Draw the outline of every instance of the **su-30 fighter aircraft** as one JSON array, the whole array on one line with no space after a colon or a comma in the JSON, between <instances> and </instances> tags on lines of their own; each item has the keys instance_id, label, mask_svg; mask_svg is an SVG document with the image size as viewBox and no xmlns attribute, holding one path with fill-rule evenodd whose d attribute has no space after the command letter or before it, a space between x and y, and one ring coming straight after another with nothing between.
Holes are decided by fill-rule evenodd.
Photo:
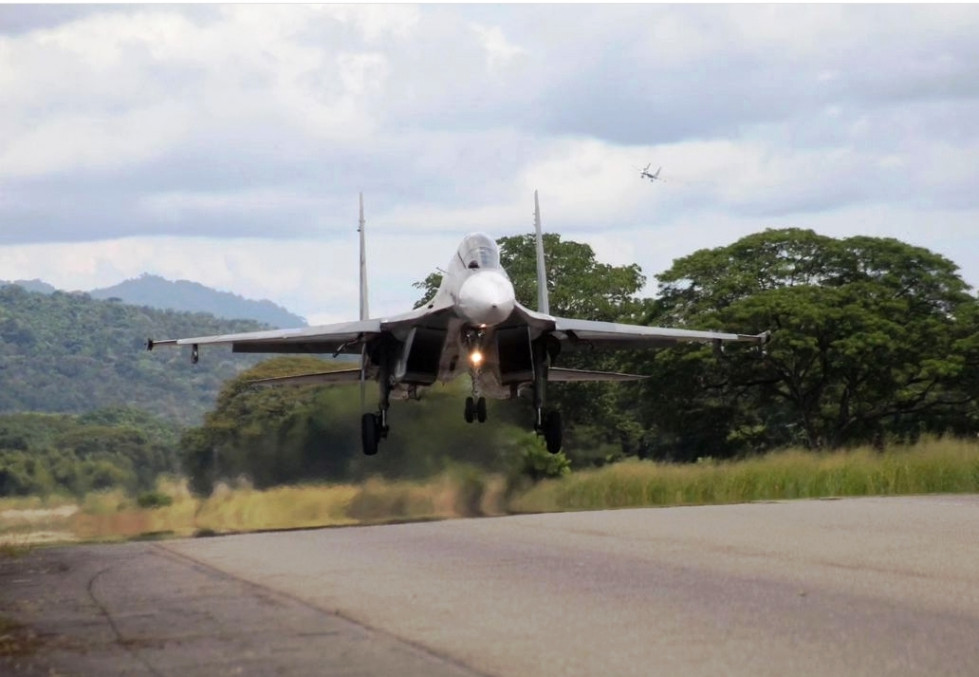
<instances>
[{"instance_id":1,"label":"su-30 fighter aircraft","mask_svg":"<svg viewBox=\"0 0 979 677\"><path fill-rule=\"evenodd\" d=\"M312 327L166 340L147 340L148 350L163 345L190 345L192 362L197 362L202 345L230 345L234 353L361 354L360 367L262 380L255 384L361 383L362 406L366 380L377 380L380 395L377 413L362 414L362 442L365 455L377 454L379 441L389 433L388 412L391 396L417 400L420 390L437 382L447 383L466 373L471 377L472 395L465 399L465 420L486 421L486 397L508 399L528 390L532 397L535 432L544 436L548 451L558 453L562 443L562 423L559 411L545 409L547 383L558 381L623 381L645 378L638 375L570 369L554 366L563 347L627 348L662 347L684 342L713 343L716 348L729 341L764 345L770 334L747 335L652 327L550 316L538 199L535 191L535 214L538 296L538 311L530 310L516 301L513 286L501 264L498 246L490 236L476 232L465 237L448 265L437 293L422 307L396 316L370 319L368 310L362 194L360 201L360 321Z\"/></svg>"}]
</instances>

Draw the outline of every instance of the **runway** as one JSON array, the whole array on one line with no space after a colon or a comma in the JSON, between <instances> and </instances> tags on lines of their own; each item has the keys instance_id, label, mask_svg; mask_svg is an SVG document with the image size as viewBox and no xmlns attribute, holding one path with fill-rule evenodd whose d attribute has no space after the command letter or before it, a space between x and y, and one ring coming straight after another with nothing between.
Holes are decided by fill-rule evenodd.
<instances>
[{"instance_id":1,"label":"runway","mask_svg":"<svg viewBox=\"0 0 979 677\"><path fill-rule=\"evenodd\" d=\"M979 496L856 499L535 515L429 523L256 534L164 542L40 550L21 560L20 569L0 561L0 613L49 633L45 644L31 656L21 656L17 674L47 674L44 668L75 668L75 674L668 675L976 675L979 661Z\"/></svg>"}]
</instances>

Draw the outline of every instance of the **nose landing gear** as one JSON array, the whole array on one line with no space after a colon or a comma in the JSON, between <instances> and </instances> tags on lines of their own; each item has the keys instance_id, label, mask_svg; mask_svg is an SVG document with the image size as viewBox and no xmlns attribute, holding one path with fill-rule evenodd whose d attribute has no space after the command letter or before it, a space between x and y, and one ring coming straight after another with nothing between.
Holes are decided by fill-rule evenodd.
<instances>
[{"instance_id":1,"label":"nose landing gear","mask_svg":"<svg viewBox=\"0 0 979 677\"><path fill-rule=\"evenodd\" d=\"M475 420L481 423L485 422L487 417L486 401L484 397L467 397L465 403L464 417L467 423L471 423Z\"/></svg>"}]
</instances>

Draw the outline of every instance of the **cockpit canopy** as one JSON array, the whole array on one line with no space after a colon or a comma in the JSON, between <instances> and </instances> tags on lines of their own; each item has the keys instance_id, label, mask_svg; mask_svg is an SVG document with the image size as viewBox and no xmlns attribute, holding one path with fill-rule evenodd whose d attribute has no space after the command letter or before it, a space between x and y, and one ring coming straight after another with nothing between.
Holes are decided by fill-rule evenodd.
<instances>
[{"instance_id":1,"label":"cockpit canopy","mask_svg":"<svg viewBox=\"0 0 979 677\"><path fill-rule=\"evenodd\" d=\"M458 254L464 266L469 269L500 269L499 249L494 240L487 235L480 233L474 233L465 237L458 250Z\"/></svg>"}]
</instances>

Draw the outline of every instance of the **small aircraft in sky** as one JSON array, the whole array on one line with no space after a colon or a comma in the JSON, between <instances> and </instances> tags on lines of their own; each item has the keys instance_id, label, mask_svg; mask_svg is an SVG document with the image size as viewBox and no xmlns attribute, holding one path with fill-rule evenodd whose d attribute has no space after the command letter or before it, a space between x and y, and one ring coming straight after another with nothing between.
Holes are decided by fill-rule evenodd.
<instances>
[{"instance_id":1,"label":"small aircraft in sky","mask_svg":"<svg viewBox=\"0 0 979 677\"><path fill-rule=\"evenodd\" d=\"M662 167L658 168L655 173L649 173L649 169L652 163L649 163L645 168L641 170L640 177L643 178L648 178L651 182L655 182L657 180L661 180L659 175Z\"/></svg>"},{"instance_id":2,"label":"small aircraft in sky","mask_svg":"<svg viewBox=\"0 0 979 677\"><path fill-rule=\"evenodd\" d=\"M484 233L466 235L448 264L436 294L419 308L391 317L371 318L368 310L363 195L360 196L360 320L314 327L147 341L149 351L158 346L190 346L192 362L197 363L202 345L230 345L234 353L360 354L360 365L354 368L258 380L255 385L334 383L360 383L363 411L366 380L375 380L379 386L378 411L361 414L362 452L373 456L389 431L388 412L391 398L417 399L422 389L438 382L447 383L466 373L471 379L471 395L465 399L465 421L486 421L486 397L508 399L530 393L534 412L533 426L552 454L561 450L563 431L560 411L544 409L548 382L601 381L626 381L646 378L640 375L564 368L555 364L562 349L575 347L629 349L670 346L685 342L712 343L717 350L727 341L765 345L770 333L748 335L644 326L558 317L550 314L539 204L535 190L535 221L538 295L536 312L516 302L513 285L501 265L498 244Z\"/></svg>"}]
</instances>

